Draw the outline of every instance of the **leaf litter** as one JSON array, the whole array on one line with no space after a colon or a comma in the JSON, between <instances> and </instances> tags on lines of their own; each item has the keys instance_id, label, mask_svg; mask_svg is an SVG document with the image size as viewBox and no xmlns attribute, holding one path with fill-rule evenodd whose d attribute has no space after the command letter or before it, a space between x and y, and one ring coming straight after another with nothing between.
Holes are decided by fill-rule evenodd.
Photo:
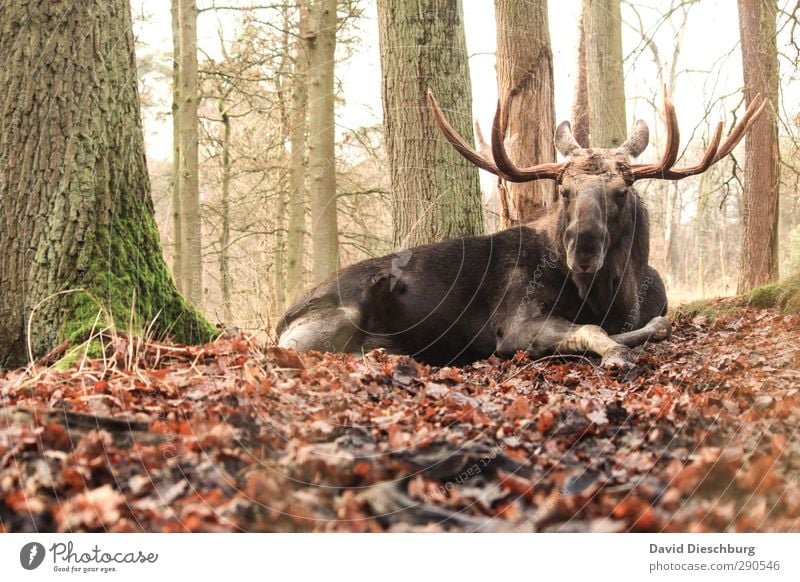
<instances>
[{"instance_id":1,"label":"leaf litter","mask_svg":"<svg viewBox=\"0 0 800 582\"><path fill-rule=\"evenodd\" d=\"M531 361L523 352L506 361L495 357L460 368L436 368L376 350L360 358L341 354L299 353L263 344L242 334L201 346L172 346L115 335L116 358L86 361L72 370L60 371L39 365L0 374L0 531L321 531L679 532L800 531L800 318L769 310L745 309L710 322L704 318L678 319L671 340L638 348L634 369L604 370L595 358L554 357Z\"/></svg>"}]
</instances>

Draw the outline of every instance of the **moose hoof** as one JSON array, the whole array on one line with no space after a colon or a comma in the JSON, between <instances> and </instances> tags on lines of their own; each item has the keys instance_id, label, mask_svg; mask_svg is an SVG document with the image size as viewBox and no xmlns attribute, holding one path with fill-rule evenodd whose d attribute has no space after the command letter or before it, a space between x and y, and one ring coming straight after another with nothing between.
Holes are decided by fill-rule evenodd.
<instances>
[{"instance_id":1,"label":"moose hoof","mask_svg":"<svg viewBox=\"0 0 800 582\"><path fill-rule=\"evenodd\" d=\"M632 364L632 357L631 350L625 346L619 345L610 349L604 354L601 362L604 367L609 368L615 368L631 366Z\"/></svg>"},{"instance_id":2,"label":"moose hoof","mask_svg":"<svg viewBox=\"0 0 800 582\"><path fill-rule=\"evenodd\" d=\"M650 338L651 341L661 341L667 339L671 336L672 325L669 319L663 316L652 318L648 325L652 330L652 334Z\"/></svg>"}]
</instances>

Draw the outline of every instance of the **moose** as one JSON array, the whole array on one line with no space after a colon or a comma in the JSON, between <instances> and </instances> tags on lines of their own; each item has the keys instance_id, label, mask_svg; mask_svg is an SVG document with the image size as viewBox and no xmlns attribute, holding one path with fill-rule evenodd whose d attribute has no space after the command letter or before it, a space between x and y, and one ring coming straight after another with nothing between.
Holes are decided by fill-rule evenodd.
<instances>
[{"instance_id":1,"label":"moose","mask_svg":"<svg viewBox=\"0 0 800 582\"><path fill-rule=\"evenodd\" d=\"M471 163L511 183L554 179L560 193L559 200L543 208L531 221L490 235L447 240L363 261L335 272L289 309L276 326L280 346L299 350L360 353L376 348L411 356L432 365L463 364L491 356L510 357L521 349L533 357L556 353L595 353L606 367L627 366L632 362L631 348L649 341L660 341L671 335L665 287L657 271L649 265L649 215L633 183L646 179L677 180L701 173L730 153L768 104L758 95L722 144L722 122L717 127L699 164L676 168L680 142L676 112L665 89L666 148L659 162L652 164L631 163L646 149L650 134L645 122L638 120L626 141L617 149L582 148L565 120L556 128L555 144L565 161L518 168L509 158L503 143L508 114L499 100L492 127L491 156L477 152L452 128L429 89L428 100L437 125L454 148Z\"/></svg>"}]
</instances>

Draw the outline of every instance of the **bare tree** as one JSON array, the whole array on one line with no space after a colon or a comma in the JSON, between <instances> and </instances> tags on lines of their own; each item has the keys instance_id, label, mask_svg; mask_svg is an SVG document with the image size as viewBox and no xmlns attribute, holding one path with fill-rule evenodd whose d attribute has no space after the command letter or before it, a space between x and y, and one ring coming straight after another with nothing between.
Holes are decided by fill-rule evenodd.
<instances>
[{"instance_id":1,"label":"bare tree","mask_svg":"<svg viewBox=\"0 0 800 582\"><path fill-rule=\"evenodd\" d=\"M631 2L627 4L635 18L635 22L626 24L635 31L640 38L640 49L649 53L656 70L658 80L653 97L649 102L654 111L658 110L656 96L666 87L669 94L674 95L678 78L680 57L683 46L683 38L691 6L696 4L696 0L671 0L662 22L669 25L674 40L671 46L671 53L665 54L655 41L655 30L647 30L639 8ZM681 184L657 181L649 186L649 190L655 191L655 198L663 212L653 212L652 216L655 223L663 226L662 234L665 246L665 277L668 282L673 280L679 269L679 262L687 258L678 247L680 236L680 215L683 204L683 193ZM702 204L697 204L697 210L700 214L696 221L697 228L701 226ZM658 125L654 129L654 141L658 136ZM703 245L697 244L696 248L700 249Z\"/></svg>"},{"instance_id":2,"label":"bare tree","mask_svg":"<svg viewBox=\"0 0 800 582\"><path fill-rule=\"evenodd\" d=\"M287 4L279 8L283 19L282 29L280 33L280 56L278 60L275 81L277 102L280 124L280 137L281 143L289 142L291 134L291 105L290 101L291 83L291 50L290 33L292 12ZM291 185L281 179L278 185L275 215L274 244L273 250L274 260L272 295L273 303L276 311L281 311L285 308L286 298L286 249L287 227L287 208L289 201Z\"/></svg>"},{"instance_id":3,"label":"bare tree","mask_svg":"<svg viewBox=\"0 0 800 582\"><path fill-rule=\"evenodd\" d=\"M308 3L304 0L298 0L297 5L299 14L297 22L294 46L294 69L292 78L290 124L289 201L289 211L286 260L287 264L286 286L288 291L289 299L291 303L303 293L303 253L305 233L306 183L306 170L305 165L308 98L307 73L308 63L307 48L304 39L308 33L310 16Z\"/></svg>"},{"instance_id":4,"label":"bare tree","mask_svg":"<svg viewBox=\"0 0 800 582\"><path fill-rule=\"evenodd\" d=\"M311 29L306 36L309 57L308 82L309 137L308 142L308 180L311 197L311 221L313 252L313 278L316 283L338 268L338 233L334 139L334 57L337 25L336 0L311 0Z\"/></svg>"},{"instance_id":5,"label":"bare tree","mask_svg":"<svg viewBox=\"0 0 800 582\"><path fill-rule=\"evenodd\" d=\"M230 215L231 183L231 123L225 91L222 91L219 101L219 112L223 127L223 133L221 141L222 156L221 201L221 222L219 246L220 246L219 267L224 322L230 326L233 319L231 302L230 242L231 238Z\"/></svg>"},{"instance_id":6,"label":"bare tree","mask_svg":"<svg viewBox=\"0 0 800 582\"><path fill-rule=\"evenodd\" d=\"M458 155L440 136L426 101L426 91L431 88L459 132L467 139L472 140L471 93L461 0L421 0L417 2L378 0L378 14L383 85L382 95L386 144L391 181L394 246L402 248L460 236L483 233L483 212L477 170Z\"/></svg>"},{"instance_id":7,"label":"bare tree","mask_svg":"<svg viewBox=\"0 0 800 582\"><path fill-rule=\"evenodd\" d=\"M202 267L202 225L200 211L198 145L198 102L197 9L195 0L179 0L180 42L180 89L179 93L180 101L179 117L180 131L180 165L179 176L181 225L181 271L179 277L186 295L196 306L201 306L203 298Z\"/></svg>"},{"instance_id":8,"label":"bare tree","mask_svg":"<svg viewBox=\"0 0 800 582\"><path fill-rule=\"evenodd\" d=\"M586 56L586 77L588 94L590 142L592 146L608 148L619 147L624 141L627 133L626 122L622 46L620 0L583 0L583 21Z\"/></svg>"},{"instance_id":9,"label":"bare tree","mask_svg":"<svg viewBox=\"0 0 800 582\"><path fill-rule=\"evenodd\" d=\"M497 34L497 69L499 94L508 112L506 138L516 137L508 141L510 155L519 166L530 166L538 163L556 161L552 137L555 129L553 65L546 0L521 1L515 0L495 0L495 11ZM498 194L508 193L510 200L502 207L509 208L510 216L504 222L518 223L530 220L537 209L555 200L556 192L555 183L551 181L508 183Z\"/></svg>"},{"instance_id":10,"label":"bare tree","mask_svg":"<svg viewBox=\"0 0 800 582\"><path fill-rule=\"evenodd\" d=\"M745 149L744 214L745 229L738 284L738 292L745 292L757 286L776 280L778 276L778 196L780 161L777 120L778 88L779 84L776 39L777 0L738 0L746 103L750 103L757 94L765 95L771 105L755 124L747 137Z\"/></svg>"},{"instance_id":11,"label":"bare tree","mask_svg":"<svg viewBox=\"0 0 800 582\"><path fill-rule=\"evenodd\" d=\"M181 136L180 127L180 109L181 105L180 94L180 9L179 0L170 0L173 50L172 69L172 128L173 150L172 170L171 211L173 234L173 243L172 270L179 290L185 293L185 286L183 278L184 272L183 262L185 257L183 247L182 218L180 188L180 166L181 162L180 147Z\"/></svg>"}]
</instances>

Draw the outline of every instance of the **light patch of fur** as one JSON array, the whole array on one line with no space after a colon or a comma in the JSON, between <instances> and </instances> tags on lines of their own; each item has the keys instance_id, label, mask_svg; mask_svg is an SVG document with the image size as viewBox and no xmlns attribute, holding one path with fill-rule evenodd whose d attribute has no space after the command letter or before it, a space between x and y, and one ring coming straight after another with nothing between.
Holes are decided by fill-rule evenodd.
<instances>
[{"instance_id":1,"label":"light patch of fur","mask_svg":"<svg viewBox=\"0 0 800 582\"><path fill-rule=\"evenodd\" d=\"M341 306L329 309L324 312L311 312L292 321L279 337L278 346L301 351L314 350L324 352L349 352L360 347L354 345L354 338L359 331L358 326L361 315L360 310L353 306Z\"/></svg>"},{"instance_id":2,"label":"light patch of fur","mask_svg":"<svg viewBox=\"0 0 800 582\"><path fill-rule=\"evenodd\" d=\"M557 346L557 351L567 353L578 353L586 351L590 351L598 354L602 356L609 350L618 346L619 344L610 338L606 332L599 326L595 325L581 325L574 328Z\"/></svg>"}]
</instances>

